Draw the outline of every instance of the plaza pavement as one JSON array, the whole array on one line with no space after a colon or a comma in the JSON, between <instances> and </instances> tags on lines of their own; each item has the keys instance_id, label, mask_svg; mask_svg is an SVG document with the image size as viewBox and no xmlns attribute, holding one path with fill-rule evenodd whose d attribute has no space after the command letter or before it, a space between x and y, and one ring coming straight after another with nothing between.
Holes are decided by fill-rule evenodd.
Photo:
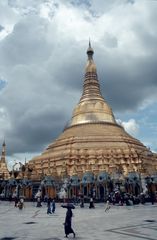
<instances>
[{"instance_id":1,"label":"plaza pavement","mask_svg":"<svg viewBox=\"0 0 157 240\"><path fill-rule=\"evenodd\" d=\"M73 211L74 215L72 225L76 233L76 240L121 240L125 239L130 240L157 240L157 204L151 205L152 204L129 206L112 206L108 213L104 213L105 205L103 204L95 204L95 209L89 209L87 204L85 204L85 208L81 209L78 205ZM34 203L26 202L23 210L14 207L14 203L0 201L0 240L7 240L11 239L22 240L60 240L64 239L64 230L63 225L66 209L61 208L60 204L56 204L56 213L52 215L47 215L46 212L47 209L45 204L40 208L36 208ZM69 239L73 239L73 236L69 235Z\"/></svg>"}]
</instances>

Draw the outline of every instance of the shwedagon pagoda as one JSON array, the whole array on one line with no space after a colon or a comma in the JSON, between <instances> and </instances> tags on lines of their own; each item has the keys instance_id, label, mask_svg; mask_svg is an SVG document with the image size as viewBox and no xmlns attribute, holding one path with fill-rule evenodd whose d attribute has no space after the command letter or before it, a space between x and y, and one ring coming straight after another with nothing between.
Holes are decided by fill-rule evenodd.
<instances>
[{"instance_id":1,"label":"shwedagon pagoda","mask_svg":"<svg viewBox=\"0 0 157 240\"><path fill-rule=\"evenodd\" d=\"M97 199L105 195L105 191L109 191L114 190L110 188L120 187L124 190L127 181L129 186L126 191L134 191L141 192L143 188L144 181L152 179L153 192L157 190L157 154L152 152L138 140L127 133L122 126L117 123L111 108L101 94L96 65L93 59L94 52L89 41L89 46L87 50L87 54L88 58L85 70L83 89L82 95L72 114L71 120L59 137L48 146L40 155L35 157L27 163L23 164L20 163L20 170L16 172L14 169L8 172L5 157L5 143L3 143L2 151L2 155L0 163L0 173L2 186L0 194L4 189L5 181L15 182L11 185L14 192L19 181L25 181L25 188L22 193L29 198L40 188L43 195L48 194L55 198L59 189L65 178L69 187L68 197L71 197L81 191L85 195L89 196L92 188L95 188Z\"/></svg>"}]
</instances>

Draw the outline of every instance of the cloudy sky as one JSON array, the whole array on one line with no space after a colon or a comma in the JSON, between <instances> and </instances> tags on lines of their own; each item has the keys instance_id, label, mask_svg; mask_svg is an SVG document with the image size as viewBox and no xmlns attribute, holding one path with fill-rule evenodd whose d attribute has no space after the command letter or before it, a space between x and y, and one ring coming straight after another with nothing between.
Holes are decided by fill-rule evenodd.
<instances>
[{"instance_id":1,"label":"cloudy sky","mask_svg":"<svg viewBox=\"0 0 157 240\"><path fill-rule=\"evenodd\" d=\"M86 51L90 37L95 53L94 58L97 68L102 94L112 108L116 118L121 122L127 131L140 140L153 151L157 151L157 44L157 0L152 0L0 0L0 144L5 139L7 146L7 157L10 167L15 159L23 161L42 152L44 148L59 135L70 118L74 107L78 102L82 92L84 69L87 60Z\"/></svg>"}]
</instances>

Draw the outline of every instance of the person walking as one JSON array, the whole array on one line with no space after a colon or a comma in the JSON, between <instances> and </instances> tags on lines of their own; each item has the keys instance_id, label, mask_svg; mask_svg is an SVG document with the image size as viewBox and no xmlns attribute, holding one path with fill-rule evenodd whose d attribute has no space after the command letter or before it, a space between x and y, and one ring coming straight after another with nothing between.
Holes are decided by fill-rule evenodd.
<instances>
[{"instance_id":1,"label":"person walking","mask_svg":"<svg viewBox=\"0 0 157 240\"><path fill-rule=\"evenodd\" d=\"M18 206L19 210L22 210L24 206L24 198L20 198L19 203L18 201Z\"/></svg>"},{"instance_id":2,"label":"person walking","mask_svg":"<svg viewBox=\"0 0 157 240\"><path fill-rule=\"evenodd\" d=\"M17 207L18 205L19 200L18 199L16 195L14 198L14 207Z\"/></svg>"},{"instance_id":3,"label":"person walking","mask_svg":"<svg viewBox=\"0 0 157 240\"><path fill-rule=\"evenodd\" d=\"M105 212L110 211L108 210L112 207L110 207L110 202L107 200L105 208Z\"/></svg>"},{"instance_id":4,"label":"person walking","mask_svg":"<svg viewBox=\"0 0 157 240\"><path fill-rule=\"evenodd\" d=\"M55 199L53 199L52 204L52 213L55 213L55 207L56 209L55 203Z\"/></svg>"},{"instance_id":5,"label":"person walking","mask_svg":"<svg viewBox=\"0 0 157 240\"><path fill-rule=\"evenodd\" d=\"M42 207L41 200L41 198L39 197L37 197L37 203L36 207Z\"/></svg>"},{"instance_id":6,"label":"person walking","mask_svg":"<svg viewBox=\"0 0 157 240\"><path fill-rule=\"evenodd\" d=\"M66 239L70 233L73 233L73 237L75 238L75 234L74 229L73 231L71 224L72 226L72 218L73 214L71 208L67 208L67 210L65 220L64 226L65 234Z\"/></svg>"},{"instance_id":7,"label":"person walking","mask_svg":"<svg viewBox=\"0 0 157 240\"><path fill-rule=\"evenodd\" d=\"M9 198L10 204L12 201L12 196L13 195L9 194Z\"/></svg>"},{"instance_id":8,"label":"person walking","mask_svg":"<svg viewBox=\"0 0 157 240\"><path fill-rule=\"evenodd\" d=\"M80 196L80 207L83 208L84 208L84 198L83 194L81 195Z\"/></svg>"},{"instance_id":9,"label":"person walking","mask_svg":"<svg viewBox=\"0 0 157 240\"><path fill-rule=\"evenodd\" d=\"M93 198L91 196L90 201L89 209L90 208L95 208Z\"/></svg>"},{"instance_id":10,"label":"person walking","mask_svg":"<svg viewBox=\"0 0 157 240\"><path fill-rule=\"evenodd\" d=\"M47 214L52 214L51 209L51 198L49 197L47 201Z\"/></svg>"}]
</instances>

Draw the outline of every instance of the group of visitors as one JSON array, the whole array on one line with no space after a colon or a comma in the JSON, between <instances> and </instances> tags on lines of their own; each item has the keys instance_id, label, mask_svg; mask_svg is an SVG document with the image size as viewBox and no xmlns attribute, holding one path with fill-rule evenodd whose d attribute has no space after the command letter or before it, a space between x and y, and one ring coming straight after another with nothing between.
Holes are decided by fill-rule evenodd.
<instances>
[{"instance_id":1,"label":"group of visitors","mask_svg":"<svg viewBox=\"0 0 157 240\"><path fill-rule=\"evenodd\" d=\"M155 198L155 194L151 194L147 195L144 193L140 193L139 195L135 195L128 193L120 193L120 191L115 191L117 192L110 193L108 196L107 200L114 205L115 204L124 205L124 204L128 206L130 205L141 204L139 203L144 204L147 202L151 202L153 205L156 200Z\"/></svg>"},{"instance_id":2,"label":"group of visitors","mask_svg":"<svg viewBox=\"0 0 157 240\"><path fill-rule=\"evenodd\" d=\"M55 213L56 204L55 203L55 199L52 199L50 196L49 198L46 194L46 198L45 196L44 201L47 205L47 214L50 214ZM37 197L37 203L36 207L42 207L42 205L41 201L42 201L41 197Z\"/></svg>"}]
</instances>

